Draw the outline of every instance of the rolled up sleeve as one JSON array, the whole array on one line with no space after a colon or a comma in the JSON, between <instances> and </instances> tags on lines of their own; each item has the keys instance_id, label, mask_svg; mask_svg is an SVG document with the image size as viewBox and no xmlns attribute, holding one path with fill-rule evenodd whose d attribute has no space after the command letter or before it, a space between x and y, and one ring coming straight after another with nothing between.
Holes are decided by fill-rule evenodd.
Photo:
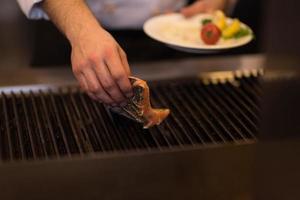
<instances>
[{"instance_id":1,"label":"rolled up sleeve","mask_svg":"<svg viewBox=\"0 0 300 200\"><path fill-rule=\"evenodd\" d=\"M43 0L17 0L18 4L20 5L21 9L27 17L27 18L32 19L49 19L47 15L42 8L40 4Z\"/></svg>"}]
</instances>

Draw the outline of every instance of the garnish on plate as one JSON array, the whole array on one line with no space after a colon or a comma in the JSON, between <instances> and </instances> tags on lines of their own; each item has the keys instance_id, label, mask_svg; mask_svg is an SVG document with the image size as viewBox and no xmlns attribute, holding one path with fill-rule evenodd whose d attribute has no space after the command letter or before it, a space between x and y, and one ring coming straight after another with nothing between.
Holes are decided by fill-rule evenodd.
<instances>
[{"instance_id":1,"label":"garnish on plate","mask_svg":"<svg viewBox=\"0 0 300 200\"><path fill-rule=\"evenodd\" d=\"M231 39L239 39L249 35L253 34L251 30L247 27L242 25L242 23L238 20L240 19L233 19L226 17L226 15L221 11L219 10L214 13L212 18L207 18L202 20L201 33L201 38L205 44L209 45L213 45L218 43L218 41L222 38L226 40Z\"/></svg>"}]
</instances>

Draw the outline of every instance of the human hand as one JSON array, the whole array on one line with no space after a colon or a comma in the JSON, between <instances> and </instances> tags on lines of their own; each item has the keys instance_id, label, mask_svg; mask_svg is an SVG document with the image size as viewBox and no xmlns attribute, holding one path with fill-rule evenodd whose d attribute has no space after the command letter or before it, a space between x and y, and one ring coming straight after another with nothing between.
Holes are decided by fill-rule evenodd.
<instances>
[{"instance_id":1,"label":"human hand","mask_svg":"<svg viewBox=\"0 0 300 200\"><path fill-rule=\"evenodd\" d=\"M83 90L86 91L89 96L94 99L113 106L122 105L126 105L126 99L132 96L132 87L128 78L130 75L130 70L126 55L125 53L111 35L99 26L95 26L87 29L81 30L77 37L71 41L72 50L71 59L73 72Z\"/></svg>"},{"instance_id":2,"label":"human hand","mask_svg":"<svg viewBox=\"0 0 300 200\"><path fill-rule=\"evenodd\" d=\"M197 1L191 5L183 8L182 10L181 8L181 14L182 14L186 17L190 17L196 14L201 13L209 13L218 10L222 10L224 9L227 2L225 1L227 0L199 0Z\"/></svg>"}]
</instances>

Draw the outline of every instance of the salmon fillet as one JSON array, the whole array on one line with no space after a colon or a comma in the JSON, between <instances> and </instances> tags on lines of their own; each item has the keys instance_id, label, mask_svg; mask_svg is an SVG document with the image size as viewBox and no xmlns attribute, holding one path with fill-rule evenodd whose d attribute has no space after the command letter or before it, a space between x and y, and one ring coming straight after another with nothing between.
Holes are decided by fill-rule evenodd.
<instances>
[{"instance_id":1,"label":"salmon fillet","mask_svg":"<svg viewBox=\"0 0 300 200\"><path fill-rule=\"evenodd\" d=\"M150 101L150 93L149 88L146 82L146 81L133 77L129 77L130 81L133 87L133 91L134 95L129 100L126 106L120 107L112 107L111 109L115 112L134 120L140 123L143 123L143 127L146 129L151 127L155 125L158 125L169 115L170 111L169 109L156 109L152 108Z\"/></svg>"}]
</instances>

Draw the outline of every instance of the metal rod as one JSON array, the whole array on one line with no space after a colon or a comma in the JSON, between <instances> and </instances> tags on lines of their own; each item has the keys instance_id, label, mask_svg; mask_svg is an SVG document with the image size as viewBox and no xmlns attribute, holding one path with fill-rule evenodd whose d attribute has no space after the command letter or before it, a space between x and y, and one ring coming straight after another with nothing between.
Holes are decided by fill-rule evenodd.
<instances>
[{"instance_id":1,"label":"metal rod","mask_svg":"<svg viewBox=\"0 0 300 200\"><path fill-rule=\"evenodd\" d=\"M171 97L175 99L173 100L177 100L175 104L173 105L177 105L177 109L179 110L180 108L180 112L183 117L188 124L192 129L197 139L204 145L206 144L205 140L204 139L200 133L198 132L199 128L197 131L196 125L197 125L199 120L197 120L197 119L193 113L192 109L187 105L186 101L183 97L183 95L180 95L177 88L171 87L169 87L168 90L171 91L175 95ZM180 105L182 105L182 109L186 109L184 111L178 106L179 102L185 102ZM204 129L201 129L201 133L203 130ZM165 92L167 92L166 89ZM189 115L186 114L189 113ZM194 124L192 123L193 121L194 123Z\"/></svg>"},{"instance_id":2,"label":"metal rod","mask_svg":"<svg viewBox=\"0 0 300 200\"><path fill-rule=\"evenodd\" d=\"M96 111L99 118L103 124L103 126L107 128L108 131L109 129L108 135L110 135L115 138L115 143L118 144L118 148L121 149L125 150L126 149L126 145L122 139L119 132L113 124L113 120L106 109L104 107L102 104L96 104L95 100L94 102L93 100L92 103ZM103 118L103 122L102 120Z\"/></svg>"},{"instance_id":3,"label":"metal rod","mask_svg":"<svg viewBox=\"0 0 300 200\"><path fill-rule=\"evenodd\" d=\"M37 135L39 136L42 148L43 151L46 158L51 155L52 151L51 149L50 152L47 149L48 146L49 148L49 144L50 138L48 141L47 138L47 128L43 128L45 124L44 123L43 124L41 119L43 119L45 115L48 115L45 113L41 114L41 112L39 112L38 107L36 100L35 94L31 91L29 93L29 98L31 105L33 109L32 120L37 126Z\"/></svg>"},{"instance_id":4,"label":"metal rod","mask_svg":"<svg viewBox=\"0 0 300 200\"><path fill-rule=\"evenodd\" d=\"M164 123L167 128L169 129L172 136L175 140L176 142L179 146L183 146L184 142L184 140L181 135L181 132L176 129L171 125L170 124L168 118ZM150 92L152 92L153 98L153 102L159 102L163 107L167 107L167 105L163 100L162 102L161 97L158 96L154 89ZM173 122L172 124L175 125L177 125L175 119L174 121L174 117L169 117ZM162 132L163 134L165 133L163 132ZM172 116L172 114L170 115Z\"/></svg>"},{"instance_id":5,"label":"metal rod","mask_svg":"<svg viewBox=\"0 0 300 200\"><path fill-rule=\"evenodd\" d=\"M75 119L73 113L71 115L70 109L67 103L66 102L64 95L63 95L61 90L59 90L59 93L58 93L63 106L62 107L62 108L65 112L66 116L67 116L65 121L64 119L65 124L65 128L67 123L70 126L71 130L71 135L69 136L73 136L77 149L79 152L79 154L83 154L83 152L88 152L92 151L92 148L87 136L82 136L80 129L77 124ZM62 118L65 115L61 115ZM74 153L76 152L71 152Z\"/></svg>"},{"instance_id":6,"label":"metal rod","mask_svg":"<svg viewBox=\"0 0 300 200\"><path fill-rule=\"evenodd\" d=\"M200 116L204 119L203 121L201 127L205 130L206 130L207 135L210 139L216 143L220 141L224 143L226 143L228 142L224 137L221 132L221 131L212 120L212 119L215 120L215 117L214 119L211 112L210 114L208 110L207 112L206 106L204 104L203 99L200 98L198 92L197 94L196 90L189 88L193 86L191 85L187 88L185 88L181 86L178 87L181 88L182 93L189 97L188 100L194 108ZM208 127L204 125L204 123L203 122L205 122L209 125L210 129L214 132L210 133L208 130ZM213 136L212 133L215 133Z\"/></svg>"},{"instance_id":7,"label":"metal rod","mask_svg":"<svg viewBox=\"0 0 300 200\"><path fill-rule=\"evenodd\" d=\"M187 112L189 112L191 116L190 120L194 121L195 125L195 127L196 125L202 134L204 132L206 136L210 141L208 141L216 144L217 142L211 135L209 132L209 131L202 121L202 119L196 116L200 114L201 115L203 119L203 111L197 107L199 107L199 105L192 100L192 98L189 93L185 92L177 86L173 91L177 97L181 99L181 101L185 101L186 103L181 104L187 109ZM202 143L205 144L206 144L205 139L200 135ZM195 110L198 110L199 114L198 112L196 115ZM193 105L194 109L192 107ZM204 118L206 118L205 115ZM180 90L180 95L179 93ZM196 108L198 109L195 109Z\"/></svg>"},{"instance_id":8,"label":"metal rod","mask_svg":"<svg viewBox=\"0 0 300 200\"><path fill-rule=\"evenodd\" d=\"M192 123L192 122L187 115L188 112L183 111L182 109L186 108L184 103L180 106L178 105L182 102L185 102L180 99L180 95L178 95L175 88L174 90L170 87L165 87L160 90L165 94L169 94L167 95L165 95L165 99L169 101L170 104L178 114L178 116L181 116L181 122L178 123L184 124L182 123L186 124L181 126L187 127L184 129L190 129L189 132L186 132L191 134L191 137L188 134L189 138L192 142L193 145L195 145L194 140L196 139L192 139L192 137L195 138L197 138L203 144L204 144L204 140L203 139L198 133L198 131Z\"/></svg>"},{"instance_id":9,"label":"metal rod","mask_svg":"<svg viewBox=\"0 0 300 200\"><path fill-rule=\"evenodd\" d=\"M88 123L87 124L91 126L91 128L89 132L87 129L88 127L83 126L85 135L87 135L90 139L90 143L96 142L98 147L94 150L100 150L104 151L108 148L106 148L103 141L105 141L105 143L110 143L105 140L104 138L102 142L102 138L98 135L102 132L98 132L94 122L90 112L87 106L87 104L81 96L77 99L75 99L75 94L70 92L71 101L73 106L74 107L78 117L81 122L88 121ZM79 112L81 107L81 111L85 111L83 112ZM85 116L84 117L84 112L85 114ZM81 106L78 105L83 105ZM94 140L93 142L91 141Z\"/></svg>"},{"instance_id":10,"label":"metal rod","mask_svg":"<svg viewBox=\"0 0 300 200\"><path fill-rule=\"evenodd\" d=\"M116 123L117 124L119 125L117 126L121 131L122 129L122 134L126 139L127 137L127 141L131 144L130 147L131 148L137 150L135 151L139 151L139 150L138 146L136 142L132 136L132 133L128 130L128 126L131 126L129 125L128 124L126 119L126 122L122 121L125 119L120 119L119 117L115 117Z\"/></svg>"},{"instance_id":11,"label":"metal rod","mask_svg":"<svg viewBox=\"0 0 300 200\"><path fill-rule=\"evenodd\" d=\"M124 131L120 126L120 124L118 124L118 117L122 117L121 116L117 116L117 114L116 113L114 118L112 115L112 112L111 114L108 110L107 113L108 113L110 120L111 118L111 126L114 127L115 131L115 132L118 136L120 138L120 142L122 142L123 143L125 148L124 150L134 149L135 148L134 146L128 137L125 137Z\"/></svg>"},{"instance_id":12,"label":"metal rod","mask_svg":"<svg viewBox=\"0 0 300 200\"><path fill-rule=\"evenodd\" d=\"M154 139L150 132L147 130L142 130L140 126L135 123L133 125L129 127L131 132L133 133L136 132L136 134L137 140L141 142L142 147L147 148L145 149L150 150L151 143L149 143L147 139L146 138L146 137L150 139L151 137L151 139L154 143L156 147L158 147L160 146L159 143L157 143L156 139Z\"/></svg>"},{"instance_id":13,"label":"metal rod","mask_svg":"<svg viewBox=\"0 0 300 200\"><path fill-rule=\"evenodd\" d=\"M49 115L50 111L49 111L47 106L46 104L45 95L42 90L39 90L39 94L41 98L42 110L42 115L45 119L45 121L48 125L47 127L49 130L50 134L50 138L52 149L54 149L54 154L57 158L59 154L58 144L55 138L54 129L53 124L52 126L51 120ZM43 148L45 145L46 144L43 144Z\"/></svg>"},{"instance_id":14,"label":"metal rod","mask_svg":"<svg viewBox=\"0 0 300 200\"><path fill-rule=\"evenodd\" d=\"M229 102L231 106L232 106L239 111L240 114L247 119L247 120L251 125L254 129L258 130L257 126L249 116L247 115L245 111L248 110L247 111L251 113L253 113L253 111L252 110L248 108L249 107L245 105L239 106L237 104L228 94L229 93L227 89L227 93L223 92L225 91L218 87L215 87L215 88L224 98L225 99ZM253 116L253 117L257 122L257 117ZM243 107L244 107L246 106L246 108L246 110L244 110Z\"/></svg>"},{"instance_id":15,"label":"metal rod","mask_svg":"<svg viewBox=\"0 0 300 200\"><path fill-rule=\"evenodd\" d=\"M29 138L31 148L32 152L33 159L35 160L37 157L36 153L36 149L33 138L33 133L31 125L30 127L29 117L29 113L27 108L26 106L25 99L24 95L25 96L23 92L21 92L20 95L21 100L22 104L22 106L24 114L26 130L27 130L26 133L22 133L25 134L27 134Z\"/></svg>"},{"instance_id":16,"label":"metal rod","mask_svg":"<svg viewBox=\"0 0 300 200\"><path fill-rule=\"evenodd\" d=\"M233 99L238 100L239 100L238 103L241 104L242 107L248 111L251 116L253 116L257 121L258 119L258 118L257 114L250 109L250 107L244 102L240 100L242 99L238 97L240 96L240 97L242 96L239 91L238 93L236 90L229 89L227 85L221 85L221 88L223 88L225 93L226 90L226 94L232 97ZM258 110L258 109L255 105L254 109L256 107L257 112ZM252 103L251 106L253 106Z\"/></svg>"},{"instance_id":17,"label":"metal rod","mask_svg":"<svg viewBox=\"0 0 300 200\"><path fill-rule=\"evenodd\" d=\"M160 150L162 150L162 146L165 145L162 143L165 143L167 147L171 148L171 145L169 141L163 133L161 133L161 132L157 126L154 127L150 129L149 129L147 134L149 134L152 138L154 142L156 147ZM160 142L159 142L159 138L160 138L164 141ZM160 137L156 135L159 133L160 135Z\"/></svg>"},{"instance_id":18,"label":"metal rod","mask_svg":"<svg viewBox=\"0 0 300 200\"><path fill-rule=\"evenodd\" d=\"M7 102L6 98L7 98L5 94L2 92L1 94L3 98L2 99L2 106L4 113L5 129L7 130L5 131L7 134L7 140L8 142L7 147L8 145L9 158L7 159L13 159L13 147L11 139L11 134L9 125L9 121L7 107Z\"/></svg>"},{"instance_id":19,"label":"metal rod","mask_svg":"<svg viewBox=\"0 0 300 200\"><path fill-rule=\"evenodd\" d=\"M228 106L220 105L218 100L217 102L210 94L207 90L210 90L206 88L205 90L203 87L202 93L207 96L207 99L208 101L215 109L227 122L233 129L234 131L230 133L232 134L231 135L235 141L240 139L247 140L247 139L240 129L239 129L235 123L234 124L231 118L230 115L226 114L224 110L230 114L232 113L230 109L226 109L227 107ZM233 135L234 132L237 134Z\"/></svg>"},{"instance_id":20,"label":"metal rod","mask_svg":"<svg viewBox=\"0 0 300 200\"><path fill-rule=\"evenodd\" d=\"M241 81L246 85L250 87L248 88L252 88L257 96L257 97L261 97L263 93L262 88L260 84L260 79L256 77L251 76L247 78L241 78ZM250 90L251 92L253 91L251 90Z\"/></svg>"},{"instance_id":21,"label":"metal rod","mask_svg":"<svg viewBox=\"0 0 300 200\"><path fill-rule=\"evenodd\" d=\"M230 108L228 104L226 104L218 92L213 91L209 89L206 89L206 93L207 92L223 107L227 110L227 113L228 111L238 123L239 124L242 126L251 137L252 138L256 138L256 137L253 133L245 124L245 122L244 122L240 119L241 118L237 116L232 110L232 108ZM241 135L243 135L243 139L247 139L243 134Z\"/></svg>"},{"instance_id":22,"label":"metal rod","mask_svg":"<svg viewBox=\"0 0 300 200\"><path fill-rule=\"evenodd\" d=\"M54 98L53 94L51 90L47 91L49 92L50 101L52 106L57 124L60 131L61 132L62 140L64 146L64 150L62 149L61 153L65 153L70 157L71 155L70 148L66 138L66 134L63 127L62 122L60 118L60 115L58 111L57 104ZM65 150L66 152L63 151Z\"/></svg>"},{"instance_id":23,"label":"metal rod","mask_svg":"<svg viewBox=\"0 0 300 200\"><path fill-rule=\"evenodd\" d=\"M79 94L79 98L84 106L87 113L90 113L91 120L95 123L93 123L95 126L95 132L96 136L100 141L99 134L100 134L104 137L107 145L104 146L106 146L106 150L113 151L117 149L117 148L114 143L112 137L114 136L111 136L99 111L94 105L91 99L89 103L86 98L85 99L83 95L80 91Z\"/></svg>"},{"instance_id":24,"label":"metal rod","mask_svg":"<svg viewBox=\"0 0 300 200\"><path fill-rule=\"evenodd\" d=\"M15 133L17 137L17 141L16 141L19 145L18 144L21 154L21 159L23 160L25 159L25 155L23 142L22 138L21 127L20 123L18 109L17 111L16 99L13 93L11 93L12 103L13 110L13 114L15 119L16 131Z\"/></svg>"},{"instance_id":25,"label":"metal rod","mask_svg":"<svg viewBox=\"0 0 300 200\"><path fill-rule=\"evenodd\" d=\"M200 98L200 96L199 92L197 92L199 86L192 85L191 87L186 88L187 92L188 90L190 94L192 94L195 99L200 106L201 104L206 111L207 112L204 112L204 110L201 111L201 114L203 114L206 120L215 132L224 143L228 143L228 141L221 132L220 127L221 128L224 134L224 130L227 134L230 133L228 129L226 127L219 119L211 109L209 105L206 103L205 98L205 97ZM204 113L210 113L209 114L212 118L214 122L212 122L212 121L208 115ZM220 128L218 128L219 126ZM218 124L218 127L217 126Z\"/></svg>"},{"instance_id":26,"label":"metal rod","mask_svg":"<svg viewBox=\"0 0 300 200\"><path fill-rule=\"evenodd\" d=\"M92 101L91 105L92 105L91 109L94 110L95 110L96 117L99 121L97 128L98 128L98 132L100 132L104 130L106 137L110 139L112 146L112 150L119 150L125 148L124 144L120 140L117 134L113 134L116 132L115 131L114 127L110 126L110 124L111 122L109 117L108 117L105 109L100 109L99 107L102 107L102 105L98 107L99 106L97 106L95 101Z\"/></svg>"}]
</instances>

